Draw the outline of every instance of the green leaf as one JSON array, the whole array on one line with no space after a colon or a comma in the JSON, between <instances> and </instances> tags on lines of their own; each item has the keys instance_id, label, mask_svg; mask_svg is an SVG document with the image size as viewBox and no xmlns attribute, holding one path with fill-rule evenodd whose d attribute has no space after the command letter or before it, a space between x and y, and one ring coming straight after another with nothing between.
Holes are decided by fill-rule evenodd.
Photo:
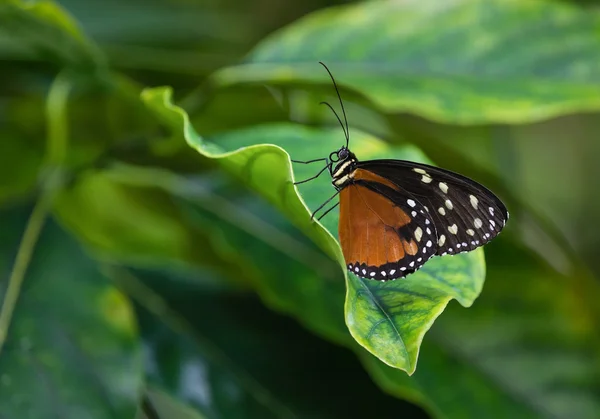
<instances>
[{"instance_id":1,"label":"green leaf","mask_svg":"<svg viewBox=\"0 0 600 419\"><path fill-rule=\"evenodd\" d=\"M206 243L213 239L213 233L202 229L190 222L178 202L168 191L172 184L169 172L162 170L132 170L123 164L108 170L91 170L79 175L71 185L62 189L54 201L53 211L60 221L99 256L131 265L159 268L169 268L189 270L214 268L240 283L242 278L234 276L241 269L234 258L226 259L214 253Z\"/></svg>"},{"instance_id":2,"label":"green leaf","mask_svg":"<svg viewBox=\"0 0 600 419\"><path fill-rule=\"evenodd\" d=\"M170 92L165 89L144 90L143 98L151 109L177 134L182 135L188 143L204 156L215 159L223 169L260 194L283 213L292 223L310 237L346 271L340 247L334 239L337 234L337 213L333 213L324 219L322 224L310 220L309 212L294 187L289 158L284 148L294 155L294 159L305 160L323 155L339 147L341 140L339 130L316 130L289 124L269 125L221 135L206 143L196 134L183 111L170 103ZM456 298L463 306L470 306L480 291L484 280L483 255L481 250L467 254L432 260L420 271L404 280L382 284L348 275L347 290L345 308L346 323L355 340L390 366L405 370L410 374L414 373L419 347L423 336L451 298ZM353 150L362 160L384 155L390 158L407 158L413 160L425 160L417 150L409 148L394 149L377 139L356 131L353 135ZM301 187L302 196L310 208L316 208L334 192L328 180L324 178ZM295 171L298 179L305 179L315 172L315 168L299 164ZM311 309L309 302L295 313L300 318L304 317L303 312ZM266 139L275 145L259 144Z\"/></svg>"},{"instance_id":3,"label":"green leaf","mask_svg":"<svg viewBox=\"0 0 600 419\"><path fill-rule=\"evenodd\" d=\"M139 412L137 418L140 419L204 419L208 416L201 414L170 396L165 392L152 387L146 390L146 396L150 405L147 409L152 409L150 414L143 413L143 410Z\"/></svg>"},{"instance_id":4,"label":"green leaf","mask_svg":"<svg viewBox=\"0 0 600 419\"><path fill-rule=\"evenodd\" d=\"M333 258L342 261L341 250L330 234L317 224L309 220L306 216L308 210L304 202L300 199L293 186L292 175L289 156L281 147L271 144L254 144L235 152L228 152L219 145L212 143L206 143L199 137L190 123L187 114L181 109L171 103L171 90L167 88L147 89L142 92L142 99L153 113L177 136L183 139L203 156L216 160L222 168L248 186L260 192L267 200L283 210L290 220L299 227Z\"/></svg>"},{"instance_id":5,"label":"green leaf","mask_svg":"<svg viewBox=\"0 0 600 419\"><path fill-rule=\"evenodd\" d=\"M277 315L266 309L254 295L207 288L203 282L187 282L185 286L175 287L174 283L183 283L170 273L160 274L139 271L134 274L143 285L144 293L138 292L137 301L153 301L152 307L162 307L150 316L142 309L137 309L141 333L145 343L148 380L178 399L190 404L209 417L261 417L364 417L370 414L375 404L383 418L401 410L411 417L422 417L420 409L383 394L370 380L353 353L315 337L291 319ZM341 391L331 390L344 381L353 383ZM151 298L143 298L148 289L155 295ZM127 282L131 285L135 282L130 278ZM288 377L294 377L291 385Z\"/></svg>"},{"instance_id":6,"label":"green leaf","mask_svg":"<svg viewBox=\"0 0 600 419\"><path fill-rule=\"evenodd\" d=\"M534 417L547 418L567 417L595 418L600 407L600 401L597 396L600 389L600 365L597 361L600 350L600 343L595 336L599 321L594 312L599 296L595 289L580 289L572 286L574 279L563 277L544 266L528 251L500 238L493 244L497 247L488 261L489 274L486 291L467 315L461 310L450 308L431 330L428 341L423 346L423 360L420 368L409 380L397 371L365 357L363 361L374 377L386 391L404 397L424 403L440 416L449 417L528 418Z\"/></svg>"},{"instance_id":7,"label":"green leaf","mask_svg":"<svg viewBox=\"0 0 600 419\"><path fill-rule=\"evenodd\" d=\"M485 274L483 251L476 251L459 257L439 258L431 261L418 272L402 281L394 281L393 285L364 280L351 274L348 281L348 295L346 301L346 318L350 331L356 340L390 366L400 368L411 374L415 371L419 349L425 333L441 313L452 298L457 299L464 307L469 307L481 291Z\"/></svg>"},{"instance_id":8,"label":"green leaf","mask_svg":"<svg viewBox=\"0 0 600 419\"><path fill-rule=\"evenodd\" d=\"M436 121L468 124L498 122L519 123L535 121L567 113L600 109L600 12L592 9L583 10L567 3L536 0L514 0L394 1L360 2L361 3L318 11L274 34L256 47L245 64L218 72L216 82L223 85L246 82L273 83L330 83L328 75L316 62L323 61L329 66L339 84L352 89L369 100L375 106L388 112L412 112Z\"/></svg>"},{"instance_id":9,"label":"green leaf","mask_svg":"<svg viewBox=\"0 0 600 419\"><path fill-rule=\"evenodd\" d=\"M177 209L165 195L157 195L152 191L141 189L133 191L113 179L108 175L100 171L89 171L79 176L74 184L61 191L54 204L54 210L64 224L81 236L87 244L91 245L102 254L108 255L130 263L149 263L158 258L164 261L187 261L191 263L196 255L191 252L193 239L186 231L185 226L180 220Z\"/></svg>"},{"instance_id":10,"label":"green leaf","mask_svg":"<svg viewBox=\"0 0 600 419\"><path fill-rule=\"evenodd\" d=\"M20 198L33 190L37 181L38 170L42 162L42 153L39 147L26 141L20 141L16 139L18 135L14 130L0 132L0 141L3 145L3 150L0 154L0 204L3 204L16 198Z\"/></svg>"},{"instance_id":11,"label":"green leaf","mask_svg":"<svg viewBox=\"0 0 600 419\"><path fill-rule=\"evenodd\" d=\"M142 379L142 364L135 323L129 303L107 280L99 271L98 266L84 254L76 242L51 222L44 227L35 247L32 260L27 267L23 285L18 296L0 358L0 418L53 418L78 419L84 416L95 419L130 418L134 415ZM3 273L10 271L26 220L27 210L3 211L0 220L0 268ZM6 274L0 282L0 300L6 305Z\"/></svg>"},{"instance_id":12,"label":"green leaf","mask_svg":"<svg viewBox=\"0 0 600 419\"><path fill-rule=\"evenodd\" d=\"M242 417L244 412L249 417L290 417L290 412L286 406L239 366L224 355L221 348L206 338L202 332L191 329L188 324L180 319L179 313L168 306L164 300L138 284L135 288L143 289L144 293L137 296L142 301L154 301L154 307L162 307L152 316L140 307L137 311L140 322L140 328L146 350L147 369L147 379L152 385L168 391L170 395L195 407L198 412L209 417ZM224 327L223 322L214 320L215 309L210 313L203 308L199 310L208 318L213 318L212 324L216 327ZM205 297L196 300L196 309L209 305ZM132 276L127 279L123 278L119 282L129 283L125 289L132 289ZM192 291L187 287L171 287L175 292L183 290ZM173 284L161 277L161 283L169 286ZM177 306L188 300L180 296ZM218 295L211 296L218 300ZM175 329L168 328L167 324ZM160 305L155 302L160 300ZM136 277L133 281L139 281Z\"/></svg>"},{"instance_id":13,"label":"green leaf","mask_svg":"<svg viewBox=\"0 0 600 419\"><path fill-rule=\"evenodd\" d=\"M540 418L575 417L585 419L595 418L600 410L600 366L599 362L600 343L596 336L599 320L594 312L599 296L595 289L579 289L573 286L573 279L564 277L547 268L528 251L501 237L493 244L495 252L488 252L488 274L486 290L468 313L456 307L450 307L431 330L424 345L420 367L410 380L403 374L376 361L371 357L361 357L373 377L387 392L426 404L439 417Z\"/></svg>"},{"instance_id":14,"label":"green leaf","mask_svg":"<svg viewBox=\"0 0 600 419\"><path fill-rule=\"evenodd\" d=\"M103 57L97 47L88 40L79 28L77 24L66 12L53 2L47 0L32 2L27 2L19 0L4 0L0 5L0 34L4 33L12 40L18 42L19 47L30 51L37 58L52 60L62 65L67 65L92 71L105 65Z\"/></svg>"}]
</instances>

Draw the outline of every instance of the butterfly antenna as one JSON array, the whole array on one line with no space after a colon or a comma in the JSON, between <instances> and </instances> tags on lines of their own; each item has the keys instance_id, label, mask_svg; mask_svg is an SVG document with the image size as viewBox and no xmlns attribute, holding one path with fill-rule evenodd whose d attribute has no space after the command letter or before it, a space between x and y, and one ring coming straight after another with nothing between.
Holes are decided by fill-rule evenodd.
<instances>
[{"instance_id":1,"label":"butterfly antenna","mask_svg":"<svg viewBox=\"0 0 600 419\"><path fill-rule=\"evenodd\" d=\"M346 146L347 148L349 145L349 134L348 123L343 102L336 83L334 78L331 72L328 68L323 62L319 62L326 70L328 73L332 81L338 97L340 103L344 118L345 124L345 134L347 143ZM338 115L338 121L339 119L341 124L341 121ZM333 110L329 104L327 105Z\"/></svg>"},{"instance_id":2,"label":"butterfly antenna","mask_svg":"<svg viewBox=\"0 0 600 419\"><path fill-rule=\"evenodd\" d=\"M325 105L329 107L329 109L333 112L341 126L346 138L348 144L348 134L344 125L336 111L333 108L328 102L320 102L321 105Z\"/></svg>"}]
</instances>

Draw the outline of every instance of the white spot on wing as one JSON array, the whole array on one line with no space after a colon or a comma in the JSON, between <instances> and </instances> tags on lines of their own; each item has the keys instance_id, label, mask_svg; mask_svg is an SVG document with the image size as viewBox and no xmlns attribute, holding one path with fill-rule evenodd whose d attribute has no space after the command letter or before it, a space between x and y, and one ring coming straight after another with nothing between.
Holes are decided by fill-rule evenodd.
<instances>
[{"instance_id":1,"label":"white spot on wing","mask_svg":"<svg viewBox=\"0 0 600 419\"><path fill-rule=\"evenodd\" d=\"M376 275L376 272L370 272L370 276L373 277Z\"/></svg>"},{"instance_id":2,"label":"white spot on wing","mask_svg":"<svg viewBox=\"0 0 600 419\"><path fill-rule=\"evenodd\" d=\"M417 212L416 211L412 211L411 213L412 217L416 217L417 216Z\"/></svg>"},{"instance_id":3,"label":"white spot on wing","mask_svg":"<svg viewBox=\"0 0 600 419\"><path fill-rule=\"evenodd\" d=\"M466 232L468 235L473 236L474 236L475 233L474 230L470 229L467 229Z\"/></svg>"},{"instance_id":4,"label":"white spot on wing","mask_svg":"<svg viewBox=\"0 0 600 419\"><path fill-rule=\"evenodd\" d=\"M439 188L441 189L443 193L447 193L448 189L448 187L446 183L442 182L439 183Z\"/></svg>"},{"instance_id":5,"label":"white spot on wing","mask_svg":"<svg viewBox=\"0 0 600 419\"><path fill-rule=\"evenodd\" d=\"M439 246L443 246L445 242L446 239L445 235L441 235L439 238L438 243Z\"/></svg>"},{"instance_id":6,"label":"white spot on wing","mask_svg":"<svg viewBox=\"0 0 600 419\"><path fill-rule=\"evenodd\" d=\"M393 274L397 271L395 269L391 269L389 272L390 275L395 275Z\"/></svg>"},{"instance_id":7,"label":"white spot on wing","mask_svg":"<svg viewBox=\"0 0 600 419\"><path fill-rule=\"evenodd\" d=\"M494 209L493 207L489 207L489 212L493 217L494 215Z\"/></svg>"},{"instance_id":8,"label":"white spot on wing","mask_svg":"<svg viewBox=\"0 0 600 419\"><path fill-rule=\"evenodd\" d=\"M438 210L438 211L442 216L446 215L445 210L443 207L440 207Z\"/></svg>"},{"instance_id":9,"label":"white spot on wing","mask_svg":"<svg viewBox=\"0 0 600 419\"><path fill-rule=\"evenodd\" d=\"M410 199L408 199L407 202L409 206L414 207L416 206L416 204L414 200Z\"/></svg>"},{"instance_id":10,"label":"white spot on wing","mask_svg":"<svg viewBox=\"0 0 600 419\"><path fill-rule=\"evenodd\" d=\"M483 224L481 220L482 219L476 218L474 220L474 226L477 228L481 228Z\"/></svg>"},{"instance_id":11,"label":"white spot on wing","mask_svg":"<svg viewBox=\"0 0 600 419\"><path fill-rule=\"evenodd\" d=\"M456 224L452 224L454 225L448 227L448 230L451 234L455 234L456 235L458 231L458 228Z\"/></svg>"},{"instance_id":12,"label":"white spot on wing","mask_svg":"<svg viewBox=\"0 0 600 419\"><path fill-rule=\"evenodd\" d=\"M410 262L409 266L412 267L414 267L415 262L413 261L411 262Z\"/></svg>"},{"instance_id":13,"label":"white spot on wing","mask_svg":"<svg viewBox=\"0 0 600 419\"><path fill-rule=\"evenodd\" d=\"M445 202L446 207L451 210L453 209L453 205L451 201L448 198Z\"/></svg>"},{"instance_id":14,"label":"white spot on wing","mask_svg":"<svg viewBox=\"0 0 600 419\"><path fill-rule=\"evenodd\" d=\"M430 239L426 244L427 247L431 247L432 246L432 242Z\"/></svg>"},{"instance_id":15,"label":"white spot on wing","mask_svg":"<svg viewBox=\"0 0 600 419\"><path fill-rule=\"evenodd\" d=\"M477 210L478 206L478 199L473 195L469 195L470 201L471 204L473 208Z\"/></svg>"},{"instance_id":16,"label":"white spot on wing","mask_svg":"<svg viewBox=\"0 0 600 419\"><path fill-rule=\"evenodd\" d=\"M432 178L426 175L423 175L421 179L422 182L427 184L431 182L432 182Z\"/></svg>"},{"instance_id":17,"label":"white spot on wing","mask_svg":"<svg viewBox=\"0 0 600 419\"><path fill-rule=\"evenodd\" d=\"M420 242L420 241L422 237L422 233L423 233L421 228L419 227L417 227L414 234L417 241Z\"/></svg>"},{"instance_id":18,"label":"white spot on wing","mask_svg":"<svg viewBox=\"0 0 600 419\"><path fill-rule=\"evenodd\" d=\"M428 173L424 170L420 168L413 168L412 170L417 173L424 175Z\"/></svg>"}]
</instances>

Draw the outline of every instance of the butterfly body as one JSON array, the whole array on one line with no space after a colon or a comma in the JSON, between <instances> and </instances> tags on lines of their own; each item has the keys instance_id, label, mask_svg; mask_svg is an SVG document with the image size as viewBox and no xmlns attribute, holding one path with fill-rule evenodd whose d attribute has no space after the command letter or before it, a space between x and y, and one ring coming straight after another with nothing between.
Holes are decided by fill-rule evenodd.
<instances>
[{"instance_id":1,"label":"butterfly body","mask_svg":"<svg viewBox=\"0 0 600 419\"><path fill-rule=\"evenodd\" d=\"M482 246L499 234L509 217L506 207L497 196L480 184L462 175L440 168L411 161L390 159L361 161L349 150L349 133L345 110L334 79L327 67L321 63L328 72L336 89L345 121L345 125L330 104L324 102L335 114L345 134L346 145L331 153L328 158L294 162L307 164L323 160L326 165L314 177L295 183L299 184L315 179L328 168L336 194L317 209L313 216L339 194L339 202L319 216L319 220L339 204L340 208L338 235L348 270L360 277L376 280L386 281L404 277L418 270L432 257L467 252Z\"/></svg>"}]
</instances>

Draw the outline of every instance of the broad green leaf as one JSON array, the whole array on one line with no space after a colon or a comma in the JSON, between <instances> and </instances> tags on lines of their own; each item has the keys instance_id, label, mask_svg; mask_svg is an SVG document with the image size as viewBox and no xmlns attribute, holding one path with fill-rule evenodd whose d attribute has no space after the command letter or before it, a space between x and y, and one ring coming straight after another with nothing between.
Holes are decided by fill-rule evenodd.
<instances>
[{"instance_id":1,"label":"broad green leaf","mask_svg":"<svg viewBox=\"0 0 600 419\"><path fill-rule=\"evenodd\" d=\"M76 23L66 12L53 2L48 0L29 2L18 0L4 0L0 5L0 32L18 43L19 47L31 50L32 54L38 58L47 59L54 61L60 64L93 71L104 66L103 58L98 49L85 36Z\"/></svg>"},{"instance_id":2,"label":"broad green leaf","mask_svg":"<svg viewBox=\"0 0 600 419\"><path fill-rule=\"evenodd\" d=\"M418 408L385 395L371 382L354 354L344 348L327 343L311 334L291 319L275 315L264 307L254 295L206 288L207 280L176 287L172 284L182 282L168 275L137 271L135 275L145 287L160 296L163 309L152 317L144 314L145 310L138 310L147 356L147 375L150 382L166 391L172 396L189 404L210 418L327 417L367 417L375 405L382 417L392 416L399 411L418 418L424 417ZM341 391L331 390L344 381L353 383ZM149 298L135 298L141 301Z\"/></svg>"},{"instance_id":3,"label":"broad green leaf","mask_svg":"<svg viewBox=\"0 0 600 419\"><path fill-rule=\"evenodd\" d=\"M114 288L100 272L97 265L84 254L76 242L62 231L55 223L51 222L43 229L24 279L0 357L0 418L52 418L79 419L83 417L95 419L131 418L135 412L143 373L140 347L137 341L137 331L131 307L122 294ZM0 218L0 269L3 278L0 282L0 301L5 302L7 280L29 211L17 209L3 212Z\"/></svg>"},{"instance_id":4,"label":"broad green leaf","mask_svg":"<svg viewBox=\"0 0 600 419\"><path fill-rule=\"evenodd\" d=\"M348 278L348 292L346 300L346 320L354 338L388 365L405 370L410 374L415 371L419 349L425 333L444 310L450 299L457 299L464 307L469 307L481 292L485 275L485 264L482 251L477 251L459 257L439 258L431 261L416 274L410 276L404 281L394 281L393 285L365 280L350 274Z\"/></svg>"},{"instance_id":5,"label":"broad green leaf","mask_svg":"<svg viewBox=\"0 0 600 419\"><path fill-rule=\"evenodd\" d=\"M146 378L152 385L167 391L171 396L191 405L203 416L211 418L242 417L294 417L286 406L245 371L225 356L219 347L205 337L202 332L191 329L186 322L179 320L179 312L169 307L161 298L161 311L151 314L141 308L137 310L146 353ZM215 321L215 310L209 311L199 306L210 306L205 302L197 304L207 298L196 299L195 309L201 311L217 327L225 327L224 322ZM158 296L139 295L141 299L157 301ZM171 287L172 291L185 290L189 287ZM177 325L179 330L173 330L165 324ZM184 298L180 296L177 306L185 302ZM172 285L164 278L160 278L165 285Z\"/></svg>"},{"instance_id":6,"label":"broad green leaf","mask_svg":"<svg viewBox=\"0 0 600 419\"><path fill-rule=\"evenodd\" d=\"M277 32L257 46L244 64L221 71L216 76L216 83L223 85L246 82L271 83L330 83L328 75L316 62L323 61L329 66L340 85L352 89L386 112L411 112L437 121L467 124L498 122L521 123L539 120L562 114L600 109L600 12L594 9L583 10L567 3L536 0L455 0L441 2L437 0L407 1L386 0L366 2L318 11Z\"/></svg>"},{"instance_id":7,"label":"broad green leaf","mask_svg":"<svg viewBox=\"0 0 600 419\"><path fill-rule=\"evenodd\" d=\"M366 357L363 360L375 379L390 393L424 403L440 417L539 418L575 417L584 419L596 417L600 407L598 396L600 377L600 365L598 359L600 344L595 336L599 321L594 308L599 297L594 289L582 290L572 286L572 282L542 265L526 250L499 238L488 262L489 273L486 290L468 313L455 307L449 308L432 329L423 347L423 359L418 370L409 380L404 374Z\"/></svg>"},{"instance_id":8,"label":"broad green leaf","mask_svg":"<svg viewBox=\"0 0 600 419\"><path fill-rule=\"evenodd\" d=\"M325 155L340 146L341 137L339 130L316 130L289 124L269 125L221 135L206 143L196 134L182 110L171 104L168 89L154 89L143 92L143 98L151 109L176 133L180 133L188 143L204 156L216 159L223 169L260 194L281 211L295 225L310 237L346 271L339 244L333 239L337 234L337 213L333 212L320 223L311 220L307 209L294 186L287 149L296 159L305 160ZM347 292L345 306L346 323L355 340L390 366L414 373L419 346L424 335L451 298L456 298L463 306L470 306L481 290L484 278L483 255L480 250L467 254L432 260L420 271L404 280L383 284L357 278L351 274L347 278ZM378 139L356 132L352 140L353 151L362 159L382 156L423 160L423 156L415 149L392 149ZM334 192L326 177L301 187L302 196L310 208L316 208ZM294 169L298 180L306 178L320 168L299 165ZM310 310L310 301L295 314L302 319L304 310ZM271 144L260 144L268 139Z\"/></svg>"},{"instance_id":9,"label":"broad green leaf","mask_svg":"<svg viewBox=\"0 0 600 419\"><path fill-rule=\"evenodd\" d=\"M191 125L185 112L171 103L171 90L163 88L143 90L142 99L148 107L172 132L198 151L202 156L214 159L222 168L248 186L259 191L267 200L280 208L292 222L310 237L332 257L337 260L342 261L341 250L330 234L319 225L313 222L306 216L308 209L304 203L299 197L293 185L289 156L281 147L271 144L254 144L237 151L228 151L217 144L204 142Z\"/></svg>"},{"instance_id":10,"label":"broad green leaf","mask_svg":"<svg viewBox=\"0 0 600 419\"><path fill-rule=\"evenodd\" d=\"M72 184L62 189L54 201L53 211L60 221L76 235L99 256L121 263L149 267L182 269L215 268L237 281L242 280L232 275L241 269L234 259L228 260L215 254L206 243L212 239L210 233L191 224L177 202L165 189L169 187L169 172L156 170L138 171L126 170L124 165L121 170L90 170L76 177Z\"/></svg>"},{"instance_id":11,"label":"broad green leaf","mask_svg":"<svg viewBox=\"0 0 600 419\"><path fill-rule=\"evenodd\" d=\"M214 173L188 178L158 169L120 165L97 175L107 179L130 196L145 197L145 204L158 219L167 218L185 228L189 241L201 244L194 254L195 260L190 261L201 268L210 267L236 280L252 285L272 309L298 316L300 321L322 336L339 343L347 343L349 338L343 319L343 296L344 292L343 273L336 262L327 257L287 221L282 215L242 188L223 173ZM95 229L94 225L100 225L99 230L111 230L102 219L71 201L71 205L75 205L74 216L64 217L66 221L74 217L81 220L85 227L76 229L85 238L86 231ZM114 240L112 255L122 261L126 252L118 253L119 240ZM165 210L164 202L169 202L177 209L176 216ZM102 205L96 205L101 213L114 219L113 211L104 211ZM156 238L144 234L147 247ZM153 258L161 261L165 255L157 251ZM124 225L118 229L123 234L132 228ZM286 272L286 281L281 281L281 272ZM76 217L80 213L86 213L87 217ZM92 195L99 192L91 188Z\"/></svg>"}]
</instances>

